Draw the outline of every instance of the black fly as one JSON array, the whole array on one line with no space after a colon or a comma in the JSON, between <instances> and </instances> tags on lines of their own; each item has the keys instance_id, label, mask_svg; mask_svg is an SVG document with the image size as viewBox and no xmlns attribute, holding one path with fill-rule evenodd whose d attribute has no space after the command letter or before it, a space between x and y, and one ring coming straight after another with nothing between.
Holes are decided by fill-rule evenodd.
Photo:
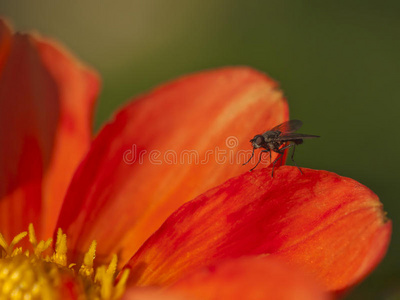
<instances>
[{"instance_id":1,"label":"black fly","mask_svg":"<svg viewBox=\"0 0 400 300\"><path fill-rule=\"evenodd\" d=\"M302 125L302 121L298 120L291 120L278 125L262 134L256 135L249 141L252 143L253 149L252 155L249 160L242 165L245 165L250 162L254 155L254 150L260 148L265 148L260 153L259 159L257 163L250 171L254 170L258 165L260 163L262 154L269 152L271 162L271 151L281 154L274 161L272 164L272 172L271 176L273 177L274 167L277 162L283 158L284 150L293 147L291 158L295 165L300 171L302 173L301 169L297 165L293 158L296 146L303 143L303 139L312 138L316 138L320 136L314 135L302 134L293 132L297 131ZM280 148L283 144L285 146Z\"/></svg>"}]
</instances>

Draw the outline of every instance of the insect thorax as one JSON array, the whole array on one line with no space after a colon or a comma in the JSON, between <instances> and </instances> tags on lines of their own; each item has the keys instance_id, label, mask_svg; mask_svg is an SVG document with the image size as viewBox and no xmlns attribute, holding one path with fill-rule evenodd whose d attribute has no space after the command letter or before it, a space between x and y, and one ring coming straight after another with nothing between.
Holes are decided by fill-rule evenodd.
<instances>
[{"instance_id":1,"label":"insect thorax","mask_svg":"<svg viewBox=\"0 0 400 300\"><path fill-rule=\"evenodd\" d=\"M273 141L282 133L279 131L266 131L263 135L266 143Z\"/></svg>"}]
</instances>

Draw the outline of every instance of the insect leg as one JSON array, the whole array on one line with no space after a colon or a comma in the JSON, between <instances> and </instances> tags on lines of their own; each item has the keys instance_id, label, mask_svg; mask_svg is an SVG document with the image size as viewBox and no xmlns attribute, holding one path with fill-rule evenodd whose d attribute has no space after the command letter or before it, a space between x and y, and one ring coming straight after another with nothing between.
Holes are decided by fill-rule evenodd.
<instances>
[{"instance_id":1,"label":"insect leg","mask_svg":"<svg viewBox=\"0 0 400 300\"><path fill-rule=\"evenodd\" d=\"M248 161L242 164L243 165L245 165L250 162L250 161L253 157L254 156L254 152L255 148L253 147L252 155L251 156Z\"/></svg>"},{"instance_id":2,"label":"insect leg","mask_svg":"<svg viewBox=\"0 0 400 300\"><path fill-rule=\"evenodd\" d=\"M292 147L293 147L293 150L291 155L291 159L295 165L299 170L302 175L303 173L300 167L298 167L298 166L294 160L294 156L296 145L297 144L290 144L280 149L278 153L281 153L281 157L279 157L279 159L282 158L284 152L283 151L283 150L288 149ZM273 167L275 164L278 160L278 159L274 161L274 164Z\"/></svg>"},{"instance_id":3,"label":"insect leg","mask_svg":"<svg viewBox=\"0 0 400 300\"><path fill-rule=\"evenodd\" d=\"M298 166L294 160L294 156L296 145L297 144L293 144L293 149L291 157L291 159L295 165L299 170L302 175L303 173L300 167L298 167Z\"/></svg>"},{"instance_id":4,"label":"insect leg","mask_svg":"<svg viewBox=\"0 0 400 300\"><path fill-rule=\"evenodd\" d=\"M279 149L273 150L277 153L280 154L274 161L272 164L272 168L271 177L273 177L274 169L276 163L283 158L284 152L283 150L287 149L293 146L293 144L290 144L286 146Z\"/></svg>"},{"instance_id":5,"label":"insect leg","mask_svg":"<svg viewBox=\"0 0 400 300\"><path fill-rule=\"evenodd\" d=\"M262 156L263 153L270 152L268 150L264 150L260 152L259 159L257 163L254 167L249 170L252 171L257 167L261 160Z\"/></svg>"},{"instance_id":6,"label":"insect leg","mask_svg":"<svg viewBox=\"0 0 400 300\"><path fill-rule=\"evenodd\" d=\"M275 165L278 161L282 159L283 155L283 153L281 153L277 152L281 155L277 157L272 164L273 165L272 168L271 177L273 177L274 169Z\"/></svg>"}]
</instances>

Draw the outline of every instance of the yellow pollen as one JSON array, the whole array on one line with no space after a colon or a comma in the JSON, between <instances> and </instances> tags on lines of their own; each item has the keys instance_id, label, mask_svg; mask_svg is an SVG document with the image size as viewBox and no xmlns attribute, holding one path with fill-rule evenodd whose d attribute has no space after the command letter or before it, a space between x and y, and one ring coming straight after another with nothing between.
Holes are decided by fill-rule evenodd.
<instances>
[{"instance_id":1,"label":"yellow pollen","mask_svg":"<svg viewBox=\"0 0 400 300\"><path fill-rule=\"evenodd\" d=\"M75 262L68 264L67 257L67 236L59 228L54 249L50 248L53 242L51 238L45 241L38 241L32 224L30 224L27 232L23 232L15 236L9 245L0 232L0 300L5 299L15 300L20 299L25 299L29 300L40 299L48 300L73 298L84 299L109 300L120 299L124 293L129 271L125 269L116 285L115 280L117 269L117 256L113 255L109 266L100 266L95 270L93 266L97 242L93 241L79 268L79 273L74 269L78 267ZM15 247L27 234L33 249L32 253L27 249L24 253L22 247Z\"/></svg>"}]
</instances>

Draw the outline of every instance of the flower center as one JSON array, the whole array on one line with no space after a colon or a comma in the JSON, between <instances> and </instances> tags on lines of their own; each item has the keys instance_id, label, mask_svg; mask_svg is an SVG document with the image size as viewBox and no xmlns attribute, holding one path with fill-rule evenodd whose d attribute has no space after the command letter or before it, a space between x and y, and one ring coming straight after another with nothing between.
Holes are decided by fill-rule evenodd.
<instances>
[{"instance_id":1,"label":"flower center","mask_svg":"<svg viewBox=\"0 0 400 300\"><path fill-rule=\"evenodd\" d=\"M23 232L14 237L9 245L0 232L0 299L42 299L47 300L58 299L119 299L123 294L129 271L123 271L117 284L115 284L115 276L117 264L117 258L115 254L108 266L101 266L94 270L93 263L95 257L96 241L93 241L82 262L77 272L77 267L74 263L67 265L67 237L59 228L54 251L50 246L52 242L51 238L46 241L37 241L32 223L29 224L29 233ZM29 240L33 247L33 254L27 250L23 252L23 248L14 246L29 234Z\"/></svg>"}]
</instances>

